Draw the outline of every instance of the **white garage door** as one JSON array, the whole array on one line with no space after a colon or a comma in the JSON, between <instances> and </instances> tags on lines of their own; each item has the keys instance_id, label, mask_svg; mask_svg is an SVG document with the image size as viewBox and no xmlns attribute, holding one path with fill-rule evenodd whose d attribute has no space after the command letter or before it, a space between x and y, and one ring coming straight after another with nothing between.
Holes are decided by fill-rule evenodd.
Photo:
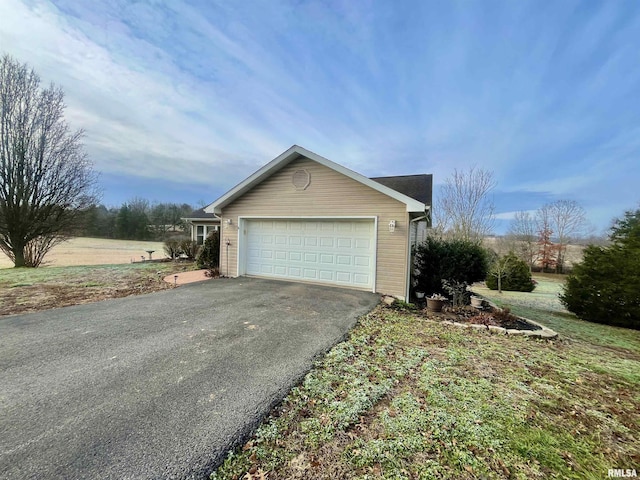
<instances>
[{"instance_id":1,"label":"white garage door","mask_svg":"<svg viewBox=\"0 0 640 480\"><path fill-rule=\"evenodd\" d=\"M313 220L253 219L245 222L246 237L244 252L245 274L295 280L301 280L372 289L375 275L375 225L373 219L355 220Z\"/></svg>"}]
</instances>

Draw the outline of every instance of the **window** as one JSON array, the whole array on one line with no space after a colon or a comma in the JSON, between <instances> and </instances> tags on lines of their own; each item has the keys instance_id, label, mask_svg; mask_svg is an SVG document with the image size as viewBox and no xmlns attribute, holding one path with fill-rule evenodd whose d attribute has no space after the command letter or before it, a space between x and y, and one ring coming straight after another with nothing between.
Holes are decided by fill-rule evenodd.
<instances>
[{"instance_id":1,"label":"window","mask_svg":"<svg viewBox=\"0 0 640 480\"><path fill-rule=\"evenodd\" d=\"M196 241L198 245L202 245L204 244L205 234L205 226L203 225L197 225L196 230Z\"/></svg>"}]
</instances>

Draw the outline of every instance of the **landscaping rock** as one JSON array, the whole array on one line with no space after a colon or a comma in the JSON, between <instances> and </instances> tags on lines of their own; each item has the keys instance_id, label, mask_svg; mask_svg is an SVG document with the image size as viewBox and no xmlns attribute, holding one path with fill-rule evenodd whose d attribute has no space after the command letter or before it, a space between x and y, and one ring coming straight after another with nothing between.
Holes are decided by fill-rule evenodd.
<instances>
[{"instance_id":1,"label":"landscaping rock","mask_svg":"<svg viewBox=\"0 0 640 480\"><path fill-rule=\"evenodd\" d=\"M384 295L382 299L383 302L387 305L392 305L395 301L396 299L392 296L388 295Z\"/></svg>"},{"instance_id":2,"label":"landscaping rock","mask_svg":"<svg viewBox=\"0 0 640 480\"><path fill-rule=\"evenodd\" d=\"M507 329L506 333L509 335L524 335L525 331L521 330L513 329Z\"/></svg>"},{"instance_id":3,"label":"landscaping rock","mask_svg":"<svg viewBox=\"0 0 640 480\"><path fill-rule=\"evenodd\" d=\"M497 333L504 334L506 334L507 330L505 328L491 325L488 327L490 331Z\"/></svg>"}]
</instances>

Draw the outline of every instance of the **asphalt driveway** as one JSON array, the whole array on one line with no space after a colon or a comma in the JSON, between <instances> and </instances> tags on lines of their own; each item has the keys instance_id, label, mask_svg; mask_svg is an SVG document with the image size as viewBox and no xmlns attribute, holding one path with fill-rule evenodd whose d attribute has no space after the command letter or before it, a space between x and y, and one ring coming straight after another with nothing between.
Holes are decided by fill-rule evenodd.
<instances>
[{"instance_id":1,"label":"asphalt driveway","mask_svg":"<svg viewBox=\"0 0 640 480\"><path fill-rule=\"evenodd\" d=\"M0 477L9 479L90 478L204 478L221 459L228 448L256 426L258 420L308 371L314 359L342 338L360 316L373 308L380 298L372 293L309 285L244 278L209 281L162 292L0 319Z\"/></svg>"}]
</instances>

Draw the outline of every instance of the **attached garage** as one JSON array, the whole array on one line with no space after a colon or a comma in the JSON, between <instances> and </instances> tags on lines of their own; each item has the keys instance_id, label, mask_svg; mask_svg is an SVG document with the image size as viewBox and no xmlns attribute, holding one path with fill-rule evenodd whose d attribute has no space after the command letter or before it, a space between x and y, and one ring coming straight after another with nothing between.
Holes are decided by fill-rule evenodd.
<instances>
[{"instance_id":1,"label":"attached garage","mask_svg":"<svg viewBox=\"0 0 640 480\"><path fill-rule=\"evenodd\" d=\"M411 243L430 221L432 175L413 175L401 177L382 177L370 179L301 147L293 146L205 208L206 212L215 214L221 218L221 259L222 273L232 277L245 275L294 281L310 282L373 291L407 299L410 286L410 261Z\"/></svg>"},{"instance_id":2,"label":"attached garage","mask_svg":"<svg viewBox=\"0 0 640 480\"><path fill-rule=\"evenodd\" d=\"M241 260L240 274L294 280L307 281L374 290L376 241L375 230L376 218L306 219L302 218L272 219L265 218L251 219L240 218L240 229L247 234L240 237Z\"/></svg>"}]
</instances>

